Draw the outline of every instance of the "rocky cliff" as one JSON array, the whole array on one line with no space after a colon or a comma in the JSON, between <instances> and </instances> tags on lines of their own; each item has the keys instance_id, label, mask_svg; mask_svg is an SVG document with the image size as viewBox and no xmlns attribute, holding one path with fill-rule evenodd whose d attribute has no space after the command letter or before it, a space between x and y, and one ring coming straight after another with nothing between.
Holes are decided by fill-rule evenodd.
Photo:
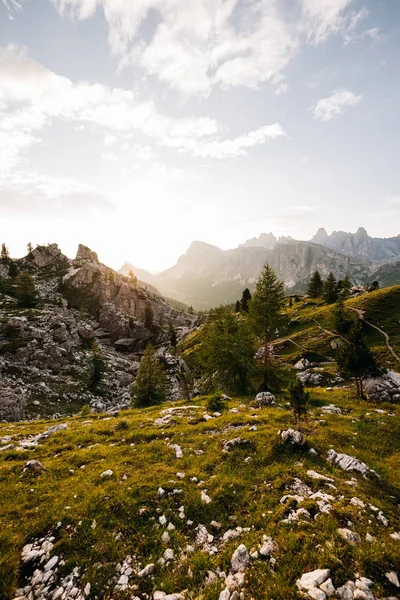
<instances>
[{"instance_id":1,"label":"rocky cliff","mask_svg":"<svg viewBox=\"0 0 400 600\"><path fill-rule=\"evenodd\" d=\"M149 342L158 346L161 360L165 362L170 382L169 391L170 397L180 393L177 372L181 366L168 353L171 325L179 340L200 323L201 319L174 308L163 298L144 289L135 281L121 275L99 262L97 254L85 246L80 245L75 259L71 260L64 256L56 244L38 247L25 257L13 263L13 270L29 272L33 277L37 292L37 304L28 308L19 305L15 293L15 279L9 276L11 263L2 270L4 293L0 292L0 420L15 420L76 412L84 403L99 410L130 406L130 388L138 369L141 352ZM96 366L101 370L101 380L97 383L93 373Z\"/></svg>"},{"instance_id":2,"label":"rocky cliff","mask_svg":"<svg viewBox=\"0 0 400 600\"><path fill-rule=\"evenodd\" d=\"M390 259L394 257L400 257L400 235L395 237L387 238L376 238L370 237L364 228L360 227L356 233L349 233L341 231L334 231L329 236L324 228L319 229L311 241L332 249L352 256L363 257L369 260L374 261Z\"/></svg>"}]
</instances>

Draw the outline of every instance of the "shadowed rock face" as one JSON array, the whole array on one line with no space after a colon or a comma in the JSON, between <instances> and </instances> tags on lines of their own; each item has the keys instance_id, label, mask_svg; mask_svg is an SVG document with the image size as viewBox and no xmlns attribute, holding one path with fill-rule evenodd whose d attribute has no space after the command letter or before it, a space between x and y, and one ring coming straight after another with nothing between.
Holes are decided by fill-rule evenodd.
<instances>
[{"instance_id":1,"label":"shadowed rock face","mask_svg":"<svg viewBox=\"0 0 400 600\"><path fill-rule=\"evenodd\" d=\"M93 251L88 247L82 244L79 244L79 245L75 261L74 262L78 264L80 264L86 261L99 263L97 262L99 262L97 253Z\"/></svg>"}]
</instances>

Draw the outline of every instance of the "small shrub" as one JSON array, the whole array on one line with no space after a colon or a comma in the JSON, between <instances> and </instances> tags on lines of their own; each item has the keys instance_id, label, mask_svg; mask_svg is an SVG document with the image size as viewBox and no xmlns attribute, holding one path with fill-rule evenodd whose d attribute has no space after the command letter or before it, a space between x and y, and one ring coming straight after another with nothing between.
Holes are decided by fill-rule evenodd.
<instances>
[{"instance_id":1,"label":"small shrub","mask_svg":"<svg viewBox=\"0 0 400 600\"><path fill-rule=\"evenodd\" d=\"M90 415L91 414L91 410L89 406L87 405L83 405L85 406L82 406L80 413L82 417L86 417Z\"/></svg>"},{"instance_id":2,"label":"small shrub","mask_svg":"<svg viewBox=\"0 0 400 600\"><path fill-rule=\"evenodd\" d=\"M223 396L221 392L216 392L208 397L206 404L206 407L208 411L213 412L222 412L227 406L226 401Z\"/></svg>"},{"instance_id":3,"label":"small shrub","mask_svg":"<svg viewBox=\"0 0 400 600\"><path fill-rule=\"evenodd\" d=\"M115 426L116 431L120 431L127 430L129 429L129 425L127 421L126 420L122 420L117 423L116 428Z\"/></svg>"}]
</instances>

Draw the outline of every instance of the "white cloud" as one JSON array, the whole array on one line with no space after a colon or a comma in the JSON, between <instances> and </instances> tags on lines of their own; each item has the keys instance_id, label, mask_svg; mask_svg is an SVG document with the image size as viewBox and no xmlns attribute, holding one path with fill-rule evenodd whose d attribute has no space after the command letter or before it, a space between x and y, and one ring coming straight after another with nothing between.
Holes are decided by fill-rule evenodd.
<instances>
[{"instance_id":1,"label":"white cloud","mask_svg":"<svg viewBox=\"0 0 400 600\"><path fill-rule=\"evenodd\" d=\"M247 0L244 8L235 0L140 0L131 1L115 0L51 0L60 13L71 18L84 19L91 17L98 8L102 8L109 30L108 40L113 54L120 57L122 66L134 63L170 86L187 94L209 95L214 87L230 88L240 86L255 88L266 82L276 85L278 94L286 90L285 84L275 80L299 50L304 39L312 44L320 44L333 35L347 30L349 17L346 10L353 0L293 0L291 11L295 18L288 19L282 8L283 4L272 0ZM150 16L152 20L152 36L147 40L148 33L142 35L141 27ZM154 14L158 20L154 27Z\"/></svg>"},{"instance_id":2,"label":"white cloud","mask_svg":"<svg viewBox=\"0 0 400 600\"><path fill-rule=\"evenodd\" d=\"M94 210L107 211L112 209L112 205L109 201L90 186L70 179L51 177L34 172L29 172L15 170L6 174L0 174L0 209L3 216L17 213L21 215L54 217L66 213L70 215L81 215Z\"/></svg>"},{"instance_id":3,"label":"white cloud","mask_svg":"<svg viewBox=\"0 0 400 600\"><path fill-rule=\"evenodd\" d=\"M74 83L66 77L59 76L30 58L18 48L11 46L0 51L0 148L3 152L0 167L3 171L17 165L22 152L37 140L37 132L57 118L80 125L90 124L107 130L104 141L106 147L112 146L117 139L116 134L133 135L136 131L144 134L160 145L191 153L196 156L221 158L245 154L247 148L284 135L280 124L265 126L231 140L221 139L219 126L215 120L208 117L182 118L173 118L158 112L153 101L139 102L133 92L117 88L109 88L100 84Z\"/></svg>"},{"instance_id":4,"label":"white cloud","mask_svg":"<svg viewBox=\"0 0 400 600\"><path fill-rule=\"evenodd\" d=\"M104 138L104 145L105 147L109 147L114 145L117 143L118 139L116 136L109 134L107 134Z\"/></svg>"},{"instance_id":5,"label":"white cloud","mask_svg":"<svg viewBox=\"0 0 400 600\"><path fill-rule=\"evenodd\" d=\"M22 6L20 2L17 0L1 0L1 2L5 7L8 12L9 18L9 19L13 20L14 18L14 14L22 10Z\"/></svg>"},{"instance_id":6,"label":"white cloud","mask_svg":"<svg viewBox=\"0 0 400 600\"><path fill-rule=\"evenodd\" d=\"M333 91L332 96L318 100L317 104L313 107L314 111L314 118L327 122L340 115L341 115L345 107L349 107L354 106L360 103L362 99L362 95L357 95L350 91L344 88Z\"/></svg>"},{"instance_id":7,"label":"white cloud","mask_svg":"<svg viewBox=\"0 0 400 600\"><path fill-rule=\"evenodd\" d=\"M347 21L348 17L345 11L352 4L353 0L302 0L303 26L311 43L317 45L325 42L331 36L342 30L346 31L348 27Z\"/></svg>"},{"instance_id":8,"label":"white cloud","mask_svg":"<svg viewBox=\"0 0 400 600\"><path fill-rule=\"evenodd\" d=\"M398 196L388 196L385 198L385 202L388 204L400 204L400 195Z\"/></svg>"}]
</instances>

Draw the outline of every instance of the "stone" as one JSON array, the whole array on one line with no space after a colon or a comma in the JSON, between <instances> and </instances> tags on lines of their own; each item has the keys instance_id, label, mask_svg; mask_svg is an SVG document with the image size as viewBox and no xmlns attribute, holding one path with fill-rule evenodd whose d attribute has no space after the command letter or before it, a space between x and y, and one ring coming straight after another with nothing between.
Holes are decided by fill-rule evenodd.
<instances>
[{"instance_id":1,"label":"stone","mask_svg":"<svg viewBox=\"0 0 400 600\"><path fill-rule=\"evenodd\" d=\"M232 556L231 560L231 564L232 572L235 573L243 571L248 565L250 561L250 557L246 547L244 544L241 544L235 551Z\"/></svg>"},{"instance_id":2,"label":"stone","mask_svg":"<svg viewBox=\"0 0 400 600\"><path fill-rule=\"evenodd\" d=\"M261 408L267 406L273 405L276 403L276 399L274 395L268 391L264 391L257 394L255 399L255 403L257 407Z\"/></svg>"},{"instance_id":3,"label":"stone","mask_svg":"<svg viewBox=\"0 0 400 600\"><path fill-rule=\"evenodd\" d=\"M308 471L307 469L307 475L313 479L319 480L331 483L334 483L334 479L323 475L313 470L309 469Z\"/></svg>"},{"instance_id":4,"label":"stone","mask_svg":"<svg viewBox=\"0 0 400 600\"><path fill-rule=\"evenodd\" d=\"M175 557L173 549L166 549L163 555L163 557L166 562L171 561L173 561Z\"/></svg>"},{"instance_id":5,"label":"stone","mask_svg":"<svg viewBox=\"0 0 400 600\"><path fill-rule=\"evenodd\" d=\"M259 552L264 558L270 557L276 548L276 547L275 543L271 537L268 537L264 542L259 551Z\"/></svg>"},{"instance_id":6,"label":"stone","mask_svg":"<svg viewBox=\"0 0 400 600\"><path fill-rule=\"evenodd\" d=\"M52 570L58 562L59 558L58 556L54 556L45 564L44 569L45 572Z\"/></svg>"},{"instance_id":7,"label":"stone","mask_svg":"<svg viewBox=\"0 0 400 600\"><path fill-rule=\"evenodd\" d=\"M226 588L220 593L219 598L219 600L230 600L231 596L231 594L228 588Z\"/></svg>"},{"instance_id":8,"label":"stone","mask_svg":"<svg viewBox=\"0 0 400 600\"><path fill-rule=\"evenodd\" d=\"M385 574L385 575L389 582L396 587L400 588L400 584L398 576L395 571L391 571L386 573Z\"/></svg>"},{"instance_id":9,"label":"stone","mask_svg":"<svg viewBox=\"0 0 400 600\"><path fill-rule=\"evenodd\" d=\"M140 572L139 570L138 576L139 578L143 578L153 574L154 573L155 565L151 563L151 564L146 565Z\"/></svg>"},{"instance_id":10,"label":"stone","mask_svg":"<svg viewBox=\"0 0 400 600\"><path fill-rule=\"evenodd\" d=\"M44 472L45 470L45 466L44 468L43 464L36 460L33 459L26 462L23 471L29 471L36 474L40 474Z\"/></svg>"},{"instance_id":11,"label":"stone","mask_svg":"<svg viewBox=\"0 0 400 600\"><path fill-rule=\"evenodd\" d=\"M103 479L111 478L113 475L113 470L109 469L101 473L100 477Z\"/></svg>"},{"instance_id":12,"label":"stone","mask_svg":"<svg viewBox=\"0 0 400 600\"><path fill-rule=\"evenodd\" d=\"M353 600L353 592L351 588L346 585L345 585L337 589L336 590L336 595L342 600Z\"/></svg>"},{"instance_id":13,"label":"stone","mask_svg":"<svg viewBox=\"0 0 400 600\"><path fill-rule=\"evenodd\" d=\"M301 371L307 369L311 366L311 364L307 359L303 358L299 360L294 366L295 369Z\"/></svg>"},{"instance_id":14,"label":"stone","mask_svg":"<svg viewBox=\"0 0 400 600\"><path fill-rule=\"evenodd\" d=\"M356 544L360 543L360 539L358 535L349 529L345 528L340 528L338 529L337 530L338 534L346 541L352 544Z\"/></svg>"},{"instance_id":15,"label":"stone","mask_svg":"<svg viewBox=\"0 0 400 600\"><path fill-rule=\"evenodd\" d=\"M210 498L204 490L202 490L201 493L201 501L206 504L208 504L212 502L211 498Z\"/></svg>"},{"instance_id":16,"label":"stone","mask_svg":"<svg viewBox=\"0 0 400 600\"><path fill-rule=\"evenodd\" d=\"M326 600L326 594L320 589L316 587L312 587L307 590L308 595L315 600Z\"/></svg>"},{"instance_id":17,"label":"stone","mask_svg":"<svg viewBox=\"0 0 400 600\"><path fill-rule=\"evenodd\" d=\"M373 475L379 478L379 475L375 471L371 469L364 463L353 457L349 455L343 454L338 454L334 449L329 449L327 456L327 460L334 465L339 467L348 472L355 471L360 473L364 476Z\"/></svg>"},{"instance_id":18,"label":"stone","mask_svg":"<svg viewBox=\"0 0 400 600\"><path fill-rule=\"evenodd\" d=\"M375 402L393 402L398 403L400 400L400 374L392 370L391 370L380 377L368 379L364 382L364 389L369 399Z\"/></svg>"},{"instance_id":19,"label":"stone","mask_svg":"<svg viewBox=\"0 0 400 600\"><path fill-rule=\"evenodd\" d=\"M301 590L308 590L319 586L330 578L330 569L317 569L313 571L305 573L296 582L297 587Z\"/></svg>"},{"instance_id":20,"label":"stone","mask_svg":"<svg viewBox=\"0 0 400 600\"><path fill-rule=\"evenodd\" d=\"M331 578L328 579L328 580L324 582L320 585L320 589L325 593L327 597L329 597L333 595L335 591Z\"/></svg>"},{"instance_id":21,"label":"stone","mask_svg":"<svg viewBox=\"0 0 400 600\"><path fill-rule=\"evenodd\" d=\"M301 447L305 445L306 441L300 431L291 428L289 429L281 432L281 437L282 441L286 443L290 443L293 445Z\"/></svg>"},{"instance_id":22,"label":"stone","mask_svg":"<svg viewBox=\"0 0 400 600\"><path fill-rule=\"evenodd\" d=\"M329 404L331 405L322 406L320 410L325 413L328 414L342 414L342 410L338 407L333 404Z\"/></svg>"}]
</instances>

